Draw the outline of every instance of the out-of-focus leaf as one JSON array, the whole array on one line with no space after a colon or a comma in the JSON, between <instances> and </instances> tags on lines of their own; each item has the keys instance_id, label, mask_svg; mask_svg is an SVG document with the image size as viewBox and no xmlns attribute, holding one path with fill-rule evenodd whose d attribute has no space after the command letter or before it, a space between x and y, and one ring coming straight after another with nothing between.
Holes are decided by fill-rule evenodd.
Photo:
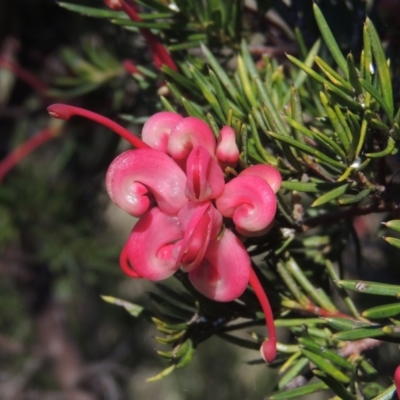
<instances>
[{"instance_id":1,"label":"out-of-focus leaf","mask_svg":"<svg viewBox=\"0 0 400 400\"><path fill-rule=\"evenodd\" d=\"M352 290L357 292L370 294L377 295L382 295L400 297L400 286L381 283L369 281L355 280L341 280L335 283L339 284L338 285L346 289Z\"/></svg>"},{"instance_id":2,"label":"out-of-focus leaf","mask_svg":"<svg viewBox=\"0 0 400 400\"><path fill-rule=\"evenodd\" d=\"M128 21L128 18L124 12L120 11L115 11L108 9L102 9L84 6L79 5L70 3L58 2L58 5L68 10L73 11L86 16L100 18L124 18Z\"/></svg>"},{"instance_id":3,"label":"out-of-focus leaf","mask_svg":"<svg viewBox=\"0 0 400 400\"><path fill-rule=\"evenodd\" d=\"M359 202L365 198L370 194L371 190L369 189L364 189L357 194L355 195L348 195L345 197L344 197L338 199L338 204L343 205L353 204Z\"/></svg>"},{"instance_id":4,"label":"out-of-focus leaf","mask_svg":"<svg viewBox=\"0 0 400 400\"><path fill-rule=\"evenodd\" d=\"M344 331L336 333L333 336L334 339L347 341L348 340L357 340L367 338L371 338L375 337L384 336L385 334L382 330L382 328L366 327L367 328L362 328L354 329L350 331Z\"/></svg>"},{"instance_id":5,"label":"out-of-focus leaf","mask_svg":"<svg viewBox=\"0 0 400 400\"><path fill-rule=\"evenodd\" d=\"M348 76L347 66L347 62L340 49L319 7L314 2L313 6L314 14L321 33L328 48L333 58L345 76Z\"/></svg>"},{"instance_id":6,"label":"out-of-focus leaf","mask_svg":"<svg viewBox=\"0 0 400 400\"><path fill-rule=\"evenodd\" d=\"M333 377L334 379L344 383L350 383L350 378L338 369L330 362L325 358L321 350L319 355L311 351L305 349L301 349L302 353L314 364L326 374Z\"/></svg>"},{"instance_id":7,"label":"out-of-focus leaf","mask_svg":"<svg viewBox=\"0 0 400 400\"><path fill-rule=\"evenodd\" d=\"M390 386L384 391L377 396L372 399L373 400L389 400L393 399L393 394L394 394L396 389L394 384Z\"/></svg>"},{"instance_id":8,"label":"out-of-focus leaf","mask_svg":"<svg viewBox=\"0 0 400 400\"><path fill-rule=\"evenodd\" d=\"M390 221L382 223L388 228L400 233L400 220L392 220Z\"/></svg>"},{"instance_id":9,"label":"out-of-focus leaf","mask_svg":"<svg viewBox=\"0 0 400 400\"><path fill-rule=\"evenodd\" d=\"M362 316L366 318L377 319L393 317L400 314L400 303L393 303L395 304L390 304L378 306L365 310L362 314Z\"/></svg>"},{"instance_id":10,"label":"out-of-focus leaf","mask_svg":"<svg viewBox=\"0 0 400 400\"><path fill-rule=\"evenodd\" d=\"M281 389L285 387L285 385L289 383L292 379L296 378L307 365L309 361L306 357L302 357L294 363L287 373L282 376L278 383L278 388Z\"/></svg>"},{"instance_id":11,"label":"out-of-focus leaf","mask_svg":"<svg viewBox=\"0 0 400 400\"><path fill-rule=\"evenodd\" d=\"M311 207L315 207L320 206L329 202L343 195L347 190L349 186L348 182L324 194L318 198L312 203Z\"/></svg>"},{"instance_id":12,"label":"out-of-focus leaf","mask_svg":"<svg viewBox=\"0 0 400 400\"><path fill-rule=\"evenodd\" d=\"M368 34L371 42L372 54L374 58L379 79L382 95L384 99L385 104L389 111L388 117L392 120L393 118L394 107L393 100L393 93L389 67L386 59L384 51L382 47L381 40L373 24L369 18L367 18L365 23Z\"/></svg>"},{"instance_id":13,"label":"out-of-focus leaf","mask_svg":"<svg viewBox=\"0 0 400 400\"><path fill-rule=\"evenodd\" d=\"M400 240L399 238L389 237L382 237L385 241L394 246L398 248L400 248Z\"/></svg>"},{"instance_id":14,"label":"out-of-focus leaf","mask_svg":"<svg viewBox=\"0 0 400 400\"><path fill-rule=\"evenodd\" d=\"M327 375L323 372L318 370L313 370L314 375L315 375L332 389L333 392L342 400L355 400L358 398L357 397L349 392L338 380Z\"/></svg>"},{"instance_id":15,"label":"out-of-focus leaf","mask_svg":"<svg viewBox=\"0 0 400 400\"><path fill-rule=\"evenodd\" d=\"M283 390L275 393L268 397L269 400L284 400L308 395L323 390L328 389L328 387L324 382L314 383L305 385L301 387L289 390Z\"/></svg>"},{"instance_id":16,"label":"out-of-focus leaf","mask_svg":"<svg viewBox=\"0 0 400 400\"><path fill-rule=\"evenodd\" d=\"M135 317L139 317L145 314L146 310L141 306L136 304L131 303L127 301L110 296L101 296L102 299L108 303L123 307L128 313Z\"/></svg>"}]
</instances>

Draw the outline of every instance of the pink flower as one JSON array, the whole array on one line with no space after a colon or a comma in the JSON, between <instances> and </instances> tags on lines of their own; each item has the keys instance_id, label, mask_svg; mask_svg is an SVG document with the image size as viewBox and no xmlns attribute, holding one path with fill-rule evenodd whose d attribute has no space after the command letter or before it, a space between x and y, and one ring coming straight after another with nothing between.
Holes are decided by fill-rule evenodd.
<instances>
[{"instance_id":1,"label":"pink flower","mask_svg":"<svg viewBox=\"0 0 400 400\"><path fill-rule=\"evenodd\" d=\"M223 302L233 301L242 295L249 283L252 287L264 311L270 339L261 346L261 355L270 363L276 357L276 338L272 312L267 297L252 267L250 258L245 248L235 233L224 226L223 217L232 219L238 233L245 236L262 235L271 227L276 211L275 193L281 184L280 174L274 167L261 165L250 167L226 183L223 168L236 166L239 156L233 128L223 127L217 142L209 126L199 119L192 117L184 118L177 114L169 112L162 112L152 116L143 127L142 141L106 120L107 125L132 143L138 149L125 151L112 162L107 172L106 187L111 199L120 207L129 213L139 217L122 251L120 261L123 271L132 277L157 281L170 277L180 268L187 273L190 281L199 292L213 300ZM85 111L63 105L53 105L48 108L52 115L67 119L74 113L84 116ZM87 113L88 118L95 119L93 113ZM99 122L104 123L105 118L100 116Z\"/></svg>"}]
</instances>

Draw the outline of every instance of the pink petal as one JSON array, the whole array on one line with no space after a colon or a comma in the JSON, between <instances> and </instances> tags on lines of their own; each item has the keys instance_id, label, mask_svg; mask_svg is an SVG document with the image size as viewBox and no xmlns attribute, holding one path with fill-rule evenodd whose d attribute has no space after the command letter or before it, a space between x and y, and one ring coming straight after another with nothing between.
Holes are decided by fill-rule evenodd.
<instances>
[{"instance_id":1,"label":"pink petal","mask_svg":"<svg viewBox=\"0 0 400 400\"><path fill-rule=\"evenodd\" d=\"M172 112L164 111L155 114L148 119L144 125L142 131L142 140L152 148L167 153L169 136L171 131L183 118L181 115Z\"/></svg>"},{"instance_id":2,"label":"pink petal","mask_svg":"<svg viewBox=\"0 0 400 400\"><path fill-rule=\"evenodd\" d=\"M269 184L265 182L262 178L252 175L238 176L226 184L224 191L220 197L216 200L216 206L223 216L232 218L237 228L238 232L246 236L256 236L264 233L264 230L271 224L274 219L277 205L275 195Z\"/></svg>"},{"instance_id":3,"label":"pink petal","mask_svg":"<svg viewBox=\"0 0 400 400\"><path fill-rule=\"evenodd\" d=\"M229 126L224 126L221 130L219 135L217 147L216 152L216 157L222 166L226 166L235 167L239 159L239 150L236 142L235 131Z\"/></svg>"},{"instance_id":4,"label":"pink petal","mask_svg":"<svg viewBox=\"0 0 400 400\"><path fill-rule=\"evenodd\" d=\"M149 194L153 195L160 209L168 214L175 214L186 204L187 200L185 194L186 176L179 166L166 154L153 149L139 149L126 151L117 157L111 164L108 170L106 178L106 186L108 193L111 198L118 206L134 216L139 216L146 212L150 204Z\"/></svg>"},{"instance_id":5,"label":"pink petal","mask_svg":"<svg viewBox=\"0 0 400 400\"><path fill-rule=\"evenodd\" d=\"M129 237L124 249L125 254L135 274L142 278L156 281L165 279L173 275L179 267L179 262L178 255L174 250L175 243L182 238L182 232L180 228L178 218L165 214L159 208L154 207L142 216L133 229Z\"/></svg>"},{"instance_id":6,"label":"pink petal","mask_svg":"<svg viewBox=\"0 0 400 400\"><path fill-rule=\"evenodd\" d=\"M274 167L269 165L263 164L257 164L259 165L254 165L247 168L240 173L239 176L254 175L258 176L266 181L271 187L275 194L280 188L282 182L282 178L280 172Z\"/></svg>"},{"instance_id":7,"label":"pink petal","mask_svg":"<svg viewBox=\"0 0 400 400\"><path fill-rule=\"evenodd\" d=\"M237 237L230 230L225 230L221 238L212 240L209 245L204 258L200 265L188 274L190 280L193 285L200 293L213 300L223 302L228 302L236 299L243 293L247 286L250 274L250 259L245 248Z\"/></svg>"},{"instance_id":8,"label":"pink petal","mask_svg":"<svg viewBox=\"0 0 400 400\"><path fill-rule=\"evenodd\" d=\"M225 182L224 179L223 173L217 162L203 146L196 146L191 152L187 160L186 167L187 180L186 193L185 191L186 197L193 201L199 201L199 202L216 198L223 192Z\"/></svg>"},{"instance_id":9,"label":"pink petal","mask_svg":"<svg viewBox=\"0 0 400 400\"><path fill-rule=\"evenodd\" d=\"M168 153L176 160L185 160L193 148L200 145L204 146L211 155L214 156L216 144L216 140L210 127L203 121L195 117L187 117L180 121L171 132L168 144Z\"/></svg>"},{"instance_id":10,"label":"pink petal","mask_svg":"<svg viewBox=\"0 0 400 400\"><path fill-rule=\"evenodd\" d=\"M210 240L216 238L220 231L222 226L222 216L213 206L210 202L200 203L194 202L190 202L182 208L178 215L181 229L184 231L184 238L176 246L179 252L179 258L182 264L181 268L187 272L197 267L203 258L209 244Z\"/></svg>"}]
</instances>

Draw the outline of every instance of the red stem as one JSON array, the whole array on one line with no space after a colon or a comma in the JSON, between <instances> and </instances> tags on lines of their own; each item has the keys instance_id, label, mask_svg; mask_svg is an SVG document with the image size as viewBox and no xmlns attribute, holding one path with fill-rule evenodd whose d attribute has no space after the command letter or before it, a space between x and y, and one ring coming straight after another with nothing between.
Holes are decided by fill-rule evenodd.
<instances>
[{"instance_id":1,"label":"red stem","mask_svg":"<svg viewBox=\"0 0 400 400\"><path fill-rule=\"evenodd\" d=\"M47 109L50 115L55 118L65 120L69 120L73 116L81 116L85 118L89 119L102 125L110 129L120 136L126 140L136 148L149 148L149 146L125 128L113 121L103 116L85 109L79 107L71 106L64 104L52 104Z\"/></svg>"},{"instance_id":2,"label":"red stem","mask_svg":"<svg viewBox=\"0 0 400 400\"><path fill-rule=\"evenodd\" d=\"M160 69L164 64L176 72L178 69L175 63L166 49L158 39L149 29L145 28L139 28L140 33L142 34L146 41L149 46L151 52L156 66ZM138 22L142 22L142 20L138 14L133 4L129 4L125 1L121 0L122 9L129 17L133 21Z\"/></svg>"},{"instance_id":3,"label":"red stem","mask_svg":"<svg viewBox=\"0 0 400 400\"><path fill-rule=\"evenodd\" d=\"M46 128L34 136L25 141L25 142L14 150L3 159L0 163L0 183L11 169L17 165L20 161L32 152L37 148L44 144L56 136L55 131L48 128Z\"/></svg>"},{"instance_id":4,"label":"red stem","mask_svg":"<svg viewBox=\"0 0 400 400\"><path fill-rule=\"evenodd\" d=\"M0 57L0 66L9 69L16 76L39 92L44 92L48 90L48 86L41 80L35 76L35 75L9 60Z\"/></svg>"},{"instance_id":5,"label":"red stem","mask_svg":"<svg viewBox=\"0 0 400 400\"><path fill-rule=\"evenodd\" d=\"M250 272L249 283L258 299L263 310L266 322L266 326L269 334L268 340L263 342L260 350L261 354L265 361L270 362L274 361L276 357L276 341L277 343L275 326L274 319L270 304L266 294L253 268L251 268Z\"/></svg>"}]
</instances>

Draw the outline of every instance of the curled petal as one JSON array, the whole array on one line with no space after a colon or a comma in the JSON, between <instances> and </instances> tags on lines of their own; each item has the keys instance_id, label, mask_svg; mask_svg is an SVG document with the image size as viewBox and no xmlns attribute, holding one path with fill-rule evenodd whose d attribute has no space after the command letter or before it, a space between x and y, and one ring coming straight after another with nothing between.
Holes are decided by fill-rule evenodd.
<instances>
[{"instance_id":1,"label":"curled petal","mask_svg":"<svg viewBox=\"0 0 400 400\"><path fill-rule=\"evenodd\" d=\"M222 236L219 240L215 239L210 242L204 258L198 267L188 273L189 278L194 287L201 293L212 300L223 302L227 302L237 299L244 291L248 283L250 274L250 259L245 248L237 237L230 230L225 230Z\"/></svg>"},{"instance_id":2,"label":"curled petal","mask_svg":"<svg viewBox=\"0 0 400 400\"><path fill-rule=\"evenodd\" d=\"M139 216L146 212L150 204L149 193L153 196L161 210L168 214L175 214L186 204L187 200L185 194L186 176L177 164L166 154L153 149L139 149L126 151L117 157L111 164L108 170L106 178L106 186L108 193L111 198L118 206L134 216Z\"/></svg>"},{"instance_id":3,"label":"curled petal","mask_svg":"<svg viewBox=\"0 0 400 400\"><path fill-rule=\"evenodd\" d=\"M187 180L186 193L187 198L193 201L204 201L216 198L223 192L224 186L224 178L223 173L219 165L206 149L202 146L196 146L191 152L187 160L186 167Z\"/></svg>"},{"instance_id":4,"label":"curled petal","mask_svg":"<svg viewBox=\"0 0 400 400\"><path fill-rule=\"evenodd\" d=\"M237 228L238 232L246 236L256 236L264 233L265 229L270 225L274 218L276 211L276 200L275 195L270 186L261 177L251 175L245 176L238 176L226 184L224 191L220 197L216 200L216 206L223 216L232 218Z\"/></svg>"},{"instance_id":5,"label":"curled petal","mask_svg":"<svg viewBox=\"0 0 400 400\"><path fill-rule=\"evenodd\" d=\"M210 240L216 238L222 227L222 216L213 206L210 202L201 203L193 202L189 202L186 206L182 208L178 215L180 226L184 234L182 241L178 242L176 246L179 251L179 258L182 264L181 268L187 272L197 267L203 258L208 246Z\"/></svg>"},{"instance_id":6,"label":"curled petal","mask_svg":"<svg viewBox=\"0 0 400 400\"><path fill-rule=\"evenodd\" d=\"M193 148L200 145L204 146L211 155L214 156L216 144L216 141L210 127L203 121L195 117L187 117L180 121L171 132L168 144L168 153L176 160L185 160Z\"/></svg>"},{"instance_id":7,"label":"curled petal","mask_svg":"<svg viewBox=\"0 0 400 400\"><path fill-rule=\"evenodd\" d=\"M216 157L222 166L226 166L235 167L239 159L239 150L236 141L235 135L235 131L229 126L224 126L221 130L218 140L216 152Z\"/></svg>"},{"instance_id":8,"label":"curled petal","mask_svg":"<svg viewBox=\"0 0 400 400\"><path fill-rule=\"evenodd\" d=\"M266 181L271 187L275 194L280 188L282 182L282 178L280 172L274 167L269 165L263 164L257 164L259 165L254 165L247 168L240 173L239 176L253 175L258 176Z\"/></svg>"},{"instance_id":9,"label":"curled petal","mask_svg":"<svg viewBox=\"0 0 400 400\"><path fill-rule=\"evenodd\" d=\"M124 248L125 256L129 262L132 271L139 277L155 281L166 279L174 274L179 267L179 263L178 254L174 250L176 242L181 239L183 234L179 225L178 217L170 216L164 213L159 208L154 207L142 216L133 229Z\"/></svg>"},{"instance_id":10,"label":"curled petal","mask_svg":"<svg viewBox=\"0 0 400 400\"><path fill-rule=\"evenodd\" d=\"M169 136L171 131L183 118L181 115L172 112L164 111L155 114L148 119L144 125L142 131L142 140L146 143L152 148L167 153Z\"/></svg>"}]
</instances>

